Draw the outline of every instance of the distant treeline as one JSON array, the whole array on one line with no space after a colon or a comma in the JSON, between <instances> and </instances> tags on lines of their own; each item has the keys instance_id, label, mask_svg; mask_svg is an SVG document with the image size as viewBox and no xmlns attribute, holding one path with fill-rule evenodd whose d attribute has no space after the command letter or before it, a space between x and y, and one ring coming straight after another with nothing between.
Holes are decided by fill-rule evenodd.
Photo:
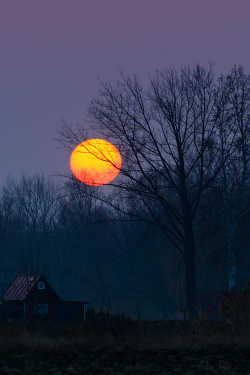
<instances>
[{"instance_id":1,"label":"distant treeline","mask_svg":"<svg viewBox=\"0 0 250 375\"><path fill-rule=\"evenodd\" d=\"M112 141L122 155L122 167L118 176L109 186L101 187L88 186L69 176L58 182L40 175L31 177L23 174L19 181L9 177L3 186L0 195L0 265L5 271L5 284L12 282L16 275L43 274L62 299L89 301L91 307L124 311L136 319L157 320L161 313L167 319L181 316L178 307L185 313L194 310L194 301L201 303L201 291L228 291L230 286L237 290L239 281L243 287L249 278L250 260L250 130L250 76L245 73L242 66L234 66L230 74L215 78L214 64L210 62L208 68L195 64L194 68L185 67L178 73L174 68L158 71L149 80L148 88L144 89L137 76L127 77L121 73L121 80L114 85L109 82L102 82L98 98L92 101L88 113L92 129L103 138ZM75 129L64 121L57 140L67 149L88 137L86 131L79 126Z\"/></svg>"},{"instance_id":2,"label":"distant treeline","mask_svg":"<svg viewBox=\"0 0 250 375\"><path fill-rule=\"evenodd\" d=\"M57 184L43 176L30 177L23 175L20 181L8 180L2 189L0 218L1 222L1 265L4 270L4 283L11 283L17 274L44 274L52 286L62 299L88 300L91 306L115 311L119 309L128 312L137 320L139 315L146 319L159 319L161 313L168 319L176 312L182 301L184 276L180 257L162 231L140 221L126 221L114 211L108 210L99 202L85 194L89 187L80 185L75 181L71 181L66 184ZM217 184L203 195L195 226L195 233L197 240L197 256L198 302L200 292L204 290L228 290L226 261L227 255L227 231L224 225L226 210L223 204L222 191ZM250 214L248 210L250 198L249 184L247 184L243 202L239 210L239 214L244 213L239 219L236 229L234 246L237 251L238 280L243 284L249 275L249 253L250 233L249 228Z\"/></svg>"}]
</instances>

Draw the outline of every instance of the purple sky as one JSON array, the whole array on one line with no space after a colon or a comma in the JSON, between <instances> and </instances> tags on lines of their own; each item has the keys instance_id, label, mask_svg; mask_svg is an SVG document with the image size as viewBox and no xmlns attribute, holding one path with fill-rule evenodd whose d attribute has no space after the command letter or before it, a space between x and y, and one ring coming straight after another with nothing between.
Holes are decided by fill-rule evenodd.
<instances>
[{"instance_id":1,"label":"purple sky","mask_svg":"<svg viewBox=\"0 0 250 375\"><path fill-rule=\"evenodd\" d=\"M19 179L22 170L30 175L45 173L50 176L57 171L69 172L69 154L64 150L56 150L57 144L52 138L61 125L61 119L65 118L69 122L83 124L87 108L91 99L97 95L98 82L97 77L114 81L118 78L117 68L128 74L136 72L145 84L147 74L171 65L179 69L182 65L198 63L206 64L209 59L216 62L216 73L229 73L234 63L243 65L246 73L250 73L250 0L82 0L0 0L0 119L1 123L0 152L1 165L0 184L4 182L9 173Z\"/></svg>"}]
</instances>

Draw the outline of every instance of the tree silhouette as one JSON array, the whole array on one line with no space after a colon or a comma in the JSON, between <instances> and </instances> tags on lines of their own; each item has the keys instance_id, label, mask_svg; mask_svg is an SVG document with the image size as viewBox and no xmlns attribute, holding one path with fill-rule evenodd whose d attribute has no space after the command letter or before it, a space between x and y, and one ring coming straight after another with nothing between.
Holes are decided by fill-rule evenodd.
<instances>
[{"instance_id":1,"label":"tree silhouette","mask_svg":"<svg viewBox=\"0 0 250 375\"><path fill-rule=\"evenodd\" d=\"M217 180L217 186L219 186L222 192L221 201L224 206L225 217L224 224L227 234L227 250L228 254L226 263L228 267L229 279L229 288L235 289L236 273L236 262L234 248L234 240L236 227L240 218L246 214L249 210L249 198L246 194L249 182L250 158L250 75L246 75L242 66L237 69L235 65L231 73L226 76L221 76L219 80L219 88L217 92L219 103L223 102L223 106L219 105L219 117L221 122L227 125L222 127L221 138L221 157L223 161L225 156L224 151L228 134L234 135L235 151L227 160L223 165Z\"/></svg>"},{"instance_id":2,"label":"tree silhouette","mask_svg":"<svg viewBox=\"0 0 250 375\"><path fill-rule=\"evenodd\" d=\"M149 77L149 86L147 91L144 90L137 76L126 78L122 72L116 87L109 82L100 82L99 97L91 101L88 113L92 129L98 134L98 138L104 138L116 145L122 156L123 163L118 177L110 185L114 189L101 200L108 205L136 220L142 220L154 226L161 228L167 237L184 258L185 270L185 285L186 303L191 317L197 314L194 307L196 303L195 242L193 224L203 192L215 179L226 161L233 151L233 135L229 133L226 138L223 161L220 150L222 128L227 125L222 122L219 112L224 99L215 98L217 88L214 76L214 64L210 62L208 69L196 64L192 70L188 67L182 68L179 76L174 68L158 71L153 77ZM71 126L64 121L58 139L62 146L70 148L86 139L88 134L79 126L75 132Z\"/></svg>"}]
</instances>

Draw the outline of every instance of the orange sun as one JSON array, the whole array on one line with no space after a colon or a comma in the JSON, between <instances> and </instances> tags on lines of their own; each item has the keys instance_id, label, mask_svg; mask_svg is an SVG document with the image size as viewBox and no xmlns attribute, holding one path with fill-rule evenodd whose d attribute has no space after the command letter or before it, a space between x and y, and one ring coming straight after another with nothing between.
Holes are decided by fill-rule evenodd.
<instances>
[{"instance_id":1,"label":"orange sun","mask_svg":"<svg viewBox=\"0 0 250 375\"><path fill-rule=\"evenodd\" d=\"M102 139L90 139L78 145L71 154L70 165L72 172L77 179L88 185L99 186L110 182L119 174L122 163L121 155L114 145Z\"/></svg>"}]
</instances>

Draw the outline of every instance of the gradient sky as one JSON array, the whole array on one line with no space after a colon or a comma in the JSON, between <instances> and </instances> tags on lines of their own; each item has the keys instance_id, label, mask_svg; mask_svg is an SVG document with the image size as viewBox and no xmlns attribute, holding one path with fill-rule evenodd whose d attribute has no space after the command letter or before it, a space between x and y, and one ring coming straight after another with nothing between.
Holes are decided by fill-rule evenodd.
<instances>
[{"instance_id":1,"label":"gradient sky","mask_svg":"<svg viewBox=\"0 0 250 375\"><path fill-rule=\"evenodd\" d=\"M243 65L246 73L250 73L250 0L66 0L0 0L0 135L0 157L1 163L0 184L4 183L8 173L19 179L22 171L29 175L40 174L51 175L57 172L70 172L69 164L70 154L65 150L55 148L59 145L52 139L61 125L61 119L65 118L68 122L84 124L86 111L91 99L97 96L98 83L97 77L115 82L118 77L118 69L129 74L136 72L145 84L147 74L171 65L178 69L183 65L198 63L206 64L209 59L216 62L216 73L230 73L234 63Z\"/></svg>"}]
</instances>

